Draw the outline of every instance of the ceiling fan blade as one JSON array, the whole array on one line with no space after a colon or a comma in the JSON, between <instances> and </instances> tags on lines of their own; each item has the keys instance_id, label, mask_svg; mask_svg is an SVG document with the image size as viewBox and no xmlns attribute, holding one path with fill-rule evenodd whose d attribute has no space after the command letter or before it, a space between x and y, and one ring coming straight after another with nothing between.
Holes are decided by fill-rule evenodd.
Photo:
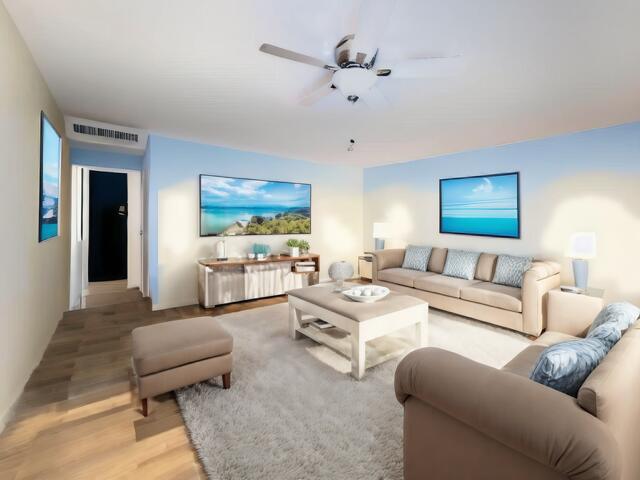
<instances>
[{"instance_id":1,"label":"ceiling fan blade","mask_svg":"<svg viewBox=\"0 0 640 480\"><path fill-rule=\"evenodd\" d=\"M414 59L404 60L390 65L386 68L377 69L377 76L389 76L393 78L404 78L408 79L415 78L432 78L452 76L461 73L464 67L464 63L461 56L455 56L451 57L437 57Z\"/></svg>"},{"instance_id":2,"label":"ceiling fan blade","mask_svg":"<svg viewBox=\"0 0 640 480\"><path fill-rule=\"evenodd\" d=\"M354 32L355 37L352 44L351 51L354 58L350 58L355 61L358 54L363 54L367 56L367 63L371 63L371 59L375 56L381 39L386 31L392 14L395 7L395 0L360 0L359 5L358 16L356 22L356 28Z\"/></svg>"},{"instance_id":3,"label":"ceiling fan blade","mask_svg":"<svg viewBox=\"0 0 640 480\"><path fill-rule=\"evenodd\" d=\"M260 46L259 50L265 53L293 61L323 68L329 70L334 71L338 69L338 67L333 65L328 65L327 63L320 59L296 52L269 44L265 43Z\"/></svg>"},{"instance_id":4,"label":"ceiling fan blade","mask_svg":"<svg viewBox=\"0 0 640 480\"><path fill-rule=\"evenodd\" d=\"M375 86L374 86L367 90L365 94L360 97L369 107L376 108L382 108L386 107L390 104L387 99L379 89Z\"/></svg>"},{"instance_id":5,"label":"ceiling fan blade","mask_svg":"<svg viewBox=\"0 0 640 480\"><path fill-rule=\"evenodd\" d=\"M331 80L330 82L325 83L319 87L313 90L309 93L300 99L300 104L304 106L310 106L316 103L323 98L328 95L336 89L333 86Z\"/></svg>"}]
</instances>

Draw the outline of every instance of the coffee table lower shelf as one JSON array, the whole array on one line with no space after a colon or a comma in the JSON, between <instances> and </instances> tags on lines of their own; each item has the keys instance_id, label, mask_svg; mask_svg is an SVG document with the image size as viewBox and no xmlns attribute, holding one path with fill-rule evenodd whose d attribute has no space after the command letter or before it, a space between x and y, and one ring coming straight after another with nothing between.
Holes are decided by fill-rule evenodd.
<instances>
[{"instance_id":1,"label":"coffee table lower shelf","mask_svg":"<svg viewBox=\"0 0 640 480\"><path fill-rule=\"evenodd\" d=\"M391 335L372 340L365 343L365 369L371 368L399 356L416 347L415 342L405 336L395 336ZM324 330L320 330L308 324L297 329L298 332L314 341L327 347L350 360L352 347L349 333L335 327Z\"/></svg>"},{"instance_id":2,"label":"coffee table lower shelf","mask_svg":"<svg viewBox=\"0 0 640 480\"><path fill-rule=\"evenodd\" d=\"M366 368L383 362L402 352L397 351L374 355L368 342L383 341L380 337L387 337L392 333L410 326L414 326L415 338L415 346L420 347L427 345L428 331L428 306L426 302L409 307L400 309L363 321L357 321L327 309L319 305L297 297L289 295L289 333L292 339L297 339L304 335L319 343L323 344L351 359L351 375L358 380L364 376ZM331 328L323 332L307 323L319 317L343 332L346 338L339 342ZM372 353L367 363L367 350Z\"/></svg>"}]
</instances>

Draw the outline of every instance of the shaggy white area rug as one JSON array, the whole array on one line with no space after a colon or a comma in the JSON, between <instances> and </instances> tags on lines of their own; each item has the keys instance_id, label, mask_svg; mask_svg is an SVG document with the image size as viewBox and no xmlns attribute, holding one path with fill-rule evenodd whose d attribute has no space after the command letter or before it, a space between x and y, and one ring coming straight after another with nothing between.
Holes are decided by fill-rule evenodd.
<instances>
[{"instance_id":1,"label":"shaggy white area rug","mask_svg":"<svg viewBox=\"0 0 640 480\"><path fill-rule=\"evenodd\" d=\"M215 317L234 337L234 363L231 390L222 390L218 379L175 392L193 444L210 479L244 479L333 479L402 479L402 408L395 398L393 384L394 371L401 356L367 370L363 380L357 381L348 375L350 364L348 359L306 338L294 341L287 334L288 308L286 303ZM523 335L432 309L429 320L429 345L446 349L494 367L501 367L530 343ZM386 343L396 345L406 335L407 346L411 342L412 328ZM386 348L382 341L372 348Z\"/></svg>"}]
</instances>

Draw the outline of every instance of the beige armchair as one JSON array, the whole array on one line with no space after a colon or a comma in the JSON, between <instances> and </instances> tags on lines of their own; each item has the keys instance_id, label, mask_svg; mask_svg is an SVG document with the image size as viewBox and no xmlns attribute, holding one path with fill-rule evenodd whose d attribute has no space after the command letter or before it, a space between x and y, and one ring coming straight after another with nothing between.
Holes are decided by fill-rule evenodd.
<instances>
[{"instance_id":1,"label":"beige armchair","mask_svg":"<svg viewBox=\"0 0 640 480\"><path fill-rule=\"evenodd\" d=\"M396 396L404 406L404 452L405 480L468 480L618 479L620 474L619 453L615 439L605 424L576 405L576 399L520 376L505 372L474 362L456 354L435 348L428 348L411 352L397 368L395 383Z\"/></svg>"},{"instance_id":2,"label":"beige armchair","mask_svg":"<svg viewBox=\"0 0 640 480\"><path fill-rule=\"evenodd\" d=\"M460 480L520 480L549 479L594 480L640 480L640 428L640 321L636 321L584 382L576 399L528 379L544 347L560 342L579 338L566 331L547 331L500 370L483 365L456 354L435 348L420 349L409 354L399 363L395 378L396 397L404 406L404 451L405 479Z\"/></svg>"}]
</instances>

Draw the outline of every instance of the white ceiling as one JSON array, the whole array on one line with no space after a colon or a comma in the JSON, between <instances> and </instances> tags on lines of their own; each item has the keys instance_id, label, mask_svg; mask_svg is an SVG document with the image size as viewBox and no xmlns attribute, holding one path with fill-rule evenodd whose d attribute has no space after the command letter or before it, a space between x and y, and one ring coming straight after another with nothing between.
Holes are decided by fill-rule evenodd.
<instances>
[{"instance_id":1,"label":"white ceiling","mask_svg":"<svg viewBox=\"0 0 640 480\"><path fill-rule=\"evenodd\" d=\"M640 4L639 0L399 0L388 29L379 45L378 67L391 60L434 54L462 54L467 70L453 78L418 80L379 79L380 88L392 104L388 109L372 110L361 104L351 105L336 92L311 108L298 105L299 98L326 77L323 70L259 53L259 44L267 42L332 61L334 44L347 32L346 23L355 3L343 0L304 1L298 0L108 0L3 0L29 46L61 109L67 114L145 129L158 133L230 147L316 161L372 165L395 162L640 120ZM350 137L358 141L353 152L346 151Z\"/></svg>"}]
</instances>

